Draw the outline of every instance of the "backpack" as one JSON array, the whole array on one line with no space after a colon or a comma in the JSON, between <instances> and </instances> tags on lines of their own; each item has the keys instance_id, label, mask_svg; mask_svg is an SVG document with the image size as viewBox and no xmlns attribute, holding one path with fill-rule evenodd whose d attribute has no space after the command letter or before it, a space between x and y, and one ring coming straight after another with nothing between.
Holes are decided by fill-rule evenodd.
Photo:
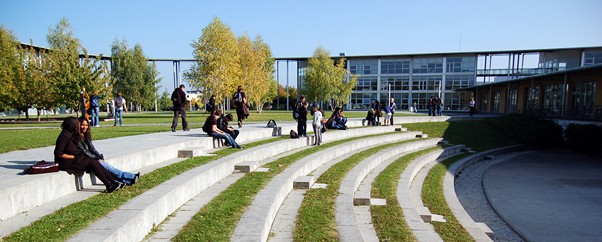
<instances>
[{"instance_id":1,"label":"backpack","mask_svg":"<svg viewBox=\"0 0 602 242\"><path fill-rule=\"evenodd\" d=\"M202 125L202 130L206 133L211 133L212 129L213 122L212 122L209 118L213 116L209 116L206 120L203 126Z\"/></svg>"},{"instance_id":2,"label":"backpack","mask_svg":"<svg viewBox=\"0 0 602 242\"><path fill-rule=\"evenodd\" d=\"M299 114L297 108L296 106L293 110L292 116L293 114L293 119L297 120L299 118Z\"/></svg>"},{"instance_id":3,"label":"backpack","mask_svg":"<svg viewBox=\"0 0 602 242\"><path fill-rule=\"evenodd\" d=\"M119 97L119 95L115 100L115 106L119 108L123 106L123 97Z\"/></svg>"},{"instance_id":4,"label":"backpack","mask_svg":"<svg viewBox=\"0 0 602 242\"><path fill-rule=\"evenodd\" d=\"M242 102L242 100L240 100L240 92L235 92L237 93L234 93L233 97L233 101L236 102Z\"/></svg>"},{"instance_id":5,"label":"backpack","mask_svg":"<svg viewBox=\"0 0 602 242\"><path fill-rule=\"evenodd\" d=\"M292 131L291 129L290 134L291 139L298 139L299 137L297 133L297 131L296 133L293 129Z\"/></svg>"},{"instance_id":6,"label":"backpack","mask_svg":"<svg viewBox=\"0 0 602 242\"><path fill-rule=\"evenodd\" d=\"M178 90L174 90L172 93L171 97L171 101L176 103L180 103L180 96L178 92L176 91Z\"/></svg>"}]
</instances>

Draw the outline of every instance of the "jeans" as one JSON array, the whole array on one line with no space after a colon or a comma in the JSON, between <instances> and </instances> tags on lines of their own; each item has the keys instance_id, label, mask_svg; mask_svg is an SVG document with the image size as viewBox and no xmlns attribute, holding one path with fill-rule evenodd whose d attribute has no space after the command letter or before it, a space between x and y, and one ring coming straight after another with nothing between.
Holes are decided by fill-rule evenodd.
<instances>
[{"instance_id":1,"label":"jeans","mask_svg":"<svg viewBox=\"0 0 602 242\"><path fill-rule=\"evenodd\" d=\"M116 108L115 110L114 121L115 119L114 126L117 125L117 121L119 120L119 124L121 127L122 123L122 118L123 112L123 108Z\"/></svg>"},{"instance_id":2,"label":"jeans","mask_svg":"<svg viewBox=\"0 0 602 242\"><path fill-rule=\"evenodd\" d=\"M297 121L298 121L297 130L299 136L307 136L306 132L307 126L307 118L303 118L299 117Z\"/></svg>"},{"instance_id":3,"label":"jeans","mask_svg":"<svg viewBox=\"0 0 602 242\"><path fill-rule=\"evenodd\" d=\"M94 126L99 125L99 107L90 107L92 108L91 125Z\"/></svg>"},{"instance_id":4,"label":"jeans","mask_svg":"<svg viewBox=\"0 0 602 242\"><path fill-rule=\"evenodd\" d=\"M239 134L241 132L238 130L221 130L223 131L227 134L228 134L235 140ZM228 141L226 139L226 144L229 145Z\"/></svg>"},{"instance_id":5,"label":"jeans","mask_svg":"<svg viewBox=\"0 0 602 242\"><path fill-rule=\"evenodd\" d=\"M314 123L313 128L315 137L315 141L314 145L320 145L322 142L321 125L315 125Z\"/></svg>"},{"instance_id":6,"label":"jeans","mask_svg":"<svg viewBox=\"0 0 602 242\"><path fill-rule=\"evenodd\" d=\"M106 162L102 161L99 161L102 166L109 172L116 181L130 185L134 180L136 175L132 173L122 171Z\"/></svg>"},{"instance_id":7,"label":"jeans","mask_svg":"<svg viewBox=\"0 0 602 242\"><path fill-rule=\"evenodd\" d=\"M188 130L188 124L186 118L186 110L182 107L175 106L173 107L174 113L174 115L171 128L174 130L177 128L178 120L178 116L181 115L182 119L183 130Z\"/></svg>"},{"instance_id":8,"label":"jeans","mask_svg":"<svg viewBox=\"0 0 602 242\"><path fill-rule=\"evenodd\" d=\"M208 135L217 138L224 139L230 144L232 148L239 148L240 146L240 145L236 143L234 139L228 134L223 134L215 132L211 133Z\"/></svg>"}]
</instances>

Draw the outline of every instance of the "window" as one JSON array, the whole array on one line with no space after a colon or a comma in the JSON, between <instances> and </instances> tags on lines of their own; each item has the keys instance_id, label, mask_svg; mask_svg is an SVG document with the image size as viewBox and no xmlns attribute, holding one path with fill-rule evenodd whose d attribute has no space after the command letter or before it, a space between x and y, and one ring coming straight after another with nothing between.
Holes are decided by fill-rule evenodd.
<instances>
[{"instance_id":1,"label":"window","mask_svg":"<svg viewBox=\"0 0 602 242\"><path fill-rule=\"evenodd\" d=\"M598 51L596 52L585 52L584 55L584 61L583 66L588 66L598 64L602 64L602 51Z\"/></svg>"},{"instance_id":2,"label":"window","mask_svg":"<svg viewBox=\"0 0 602 242\"><path fill-rule=\"evenodd\" d=\"M413 73L442 73L443 71L443 59L441 58L419 58L417 59L413 59L412 65L412 69Z\"/></svg>"},{"instance_id":3,"label":"window","mask_svg":"<svg viewBox=\"0 0 602 242\"><path fill-rule=\"evenodd\" d=\"M373 100L376 100L376 93L352 93L350 98L351 100L351 105L352 109L363 110L368 110Z\"/></svg>"},{"instance_id":4,"label":"window","mask_svg":"<svg viewBox=\"0 0 602 242\"><path fill-rule=\"evenodd\" d=\"M457 89L470 87L475 85L475 76L471 75L466 75L456 76L446 75L445 88L445 90L455 90Z\"/></svg>"},{"instance_id":5,"label":"window","mask_svg":"<svg viewBox=\"0 0 602 242\"><path fill-rule=\"evenodd\" d=\"M455 73L464 72L475 72L476 68L476 57L449 57L447 58L446 59L446 72L457 72Z\"/></svg>"},{"instance_id":6,"label":"window","mask_svg":"<svg viewBox=\"0 0 602 242\"><path fill-rule=\"evenodd\" d=\"M573 86L572 99L572 112L578 115L589 117L593 115L595 109L594 104L595 93L596 87L596 81L586 81L584 82L577 83Z\"/></svg>"},{"instance_id":7,"label":"window","mask_svg":"<svg viewBox=\"0 0 602 242\"><path fill-rule=\"evenodd\" d=\"M539 103L540 87L538 86L534 86L536 87L531 87L527 88L527 111L530 112L536 112L538 111Z\"/></svg>"},{"instance_id":8,"label":"window","mask_svg":"<svg viewBox=\"0 0 602 242\"><path fill-rule=\"evenodd\" d=\"M385 76L381 77L381 90L389 90L389 84L391 85L390 90L409 90L409 77L407 76L402 77L400 76Z\"/></svg>"},{"instance_id":9,"label":"window","mask_svg":"<svg viewBox=\"0 0 602 242\"><path fill-rule=\"evenodd\" d=\"M500 111L500 107L501 95L500 91L495 91L493 94L493 101L492 112L497 113L501 112Z\"/></svg>"},{"instance_id":10,"label":"window","mask_svg":"<svg viewBox=\"0 0 602 242\"><path fill-rule=\"evenodd\" d=\"M442 77L443 76L436 75L432 75L430 76L415 76L413 77L412 86L412 90L439 90L443 88L441 85Z\"/></svg>"},{"instance_id":11,"label":"window","mask_svg":"<svg viewBox=\"0 0 602 242\"><path fill-rule=\"evenodd\" d=\"M553 84L545 86L544 92L544 98L543 103L544 113L546 117L559 117L561 112L562 90L562 84Z\"/></svg>"},{"instance_id":12,"label":"window","mask_svg":"<svg viewBox=\"0 0 602 242\"><path fill-rule=\"evenodd\" d=\"M410 61L408 60L382 60L381 63L381 74L409 74L410 72Z\"/></svg>"},{"instance_id":13,"label":"window","mask_svg":"<svg viewBox=\"0 0 602 242\"><path fill-rule=\"evenodd\" d=\"M376 91L377 89L377 78L375 77L359 77L358 80L357 84L354 89L356 91Z\"/></svg>"},{"instance_id":14,"label":"window","mask_svg":"<svg viewBox=\"0 0 602 242\"><path fill-rule=\"evenodd\" d=\"M509 93L508 102L508 113L517 113L518 111L517 101L518 97L518 90L516 89L510 89L508 95Z\"/></svg>"},{"instance_id":15,"label":"window","mask_svg":"<svg viewBox=\"0 0 602 242\"><path fill-rule=\"evenodd\" d=\"M350 60L349 63L349 70L351 74L370 75L377 74L378 62L377 60Z\"/></svg>"}]
</instances>

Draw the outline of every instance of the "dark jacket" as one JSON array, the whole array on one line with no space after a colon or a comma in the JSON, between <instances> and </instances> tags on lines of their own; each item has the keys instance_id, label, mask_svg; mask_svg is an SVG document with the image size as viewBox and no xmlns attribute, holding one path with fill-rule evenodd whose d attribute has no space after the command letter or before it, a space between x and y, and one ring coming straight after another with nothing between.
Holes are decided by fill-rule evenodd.
<instances>
[{"instance_id":1,"label":"dark jacket","mask_svg":"<svg viewBox=\"0 0 602 242\"><path fill-rule=\"evenodd\" d=\"M180 88L176 88L173 92L172 94L172 98L173 106L176 107L182 107L185 105L186 101L186 93Z\"/></svg>"},{"instance_id":2,"label":"dark jacket","mask_svg":"<svg viewBox=\"0 0 602 242\"><path fill-rule=\"evenodd\" d=\"M89 162L94 161L94 159L92 159L83 154L78 146L79 141L74 137L72 133L64 130L62 130L57 139L54 151L54 159L61 169L85 170L89 169ZM64 154L74 155L76 159L63 159L59 157Z\"/></svg>"},{"instance_id":3,"label":"dark jacket","mask_svg":"<svg viewBox=\"0 0 602 242\"><path fill-rule=\"evenodd\" d=\"M308 112L307 108L300 102L298 102L295 107L296 108L299 115L299 119L306 120L307 120L307 116Z\"/></svg>"},{"instance_id":4,"label":"dark jacket","mask_svg":"<svg viewBox=\"0 0 602 242\"><path fill-rule=\"evenodd\" d=\"M92 143L91 141L84 137L82 141L77 143L78 148L80 149L81 153L87 156L96 160L104 160L104 155L99 153L95 148Z\"/></svg>"}]
</instances>

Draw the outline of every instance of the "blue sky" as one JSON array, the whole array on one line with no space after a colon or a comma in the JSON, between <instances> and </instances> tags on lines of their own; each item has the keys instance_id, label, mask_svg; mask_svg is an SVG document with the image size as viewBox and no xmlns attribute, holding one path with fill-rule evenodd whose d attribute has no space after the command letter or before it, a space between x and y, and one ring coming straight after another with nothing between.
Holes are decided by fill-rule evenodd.
<instances>
[{"instance_id":1,"label":"blue sky","mask_svg":"<svg viewBox=\"0 0 602 242\"><path fill-rule=\"evenodd\" d=\"M259 34L271 48L275 57L308 57L320 46L330 51L333 56L343 51L348 55L363 55L502 50L602 46L602 0L585 0L561 1L557 0L453 1L434 0L428 1L355 1L319 1L315 0L299 1L208 1L106 0L102 1L68 0L47 1L39 0L0 0L0 24L14 32L20 42L27 42L31 39L35 45L47 46L46 37L49 27L54 26L64 17L68 19L75 34L89 53L110 55L111 45L115 39L126 40L131 48L135 44L140 44L148 58L192 58L190 43L201 36L201 30L216 16L229 25L237 36L245 33L253 38ZM163 86L172 89L171 62L158 65L163 77Z\"/></svg>"}]
</instances>

